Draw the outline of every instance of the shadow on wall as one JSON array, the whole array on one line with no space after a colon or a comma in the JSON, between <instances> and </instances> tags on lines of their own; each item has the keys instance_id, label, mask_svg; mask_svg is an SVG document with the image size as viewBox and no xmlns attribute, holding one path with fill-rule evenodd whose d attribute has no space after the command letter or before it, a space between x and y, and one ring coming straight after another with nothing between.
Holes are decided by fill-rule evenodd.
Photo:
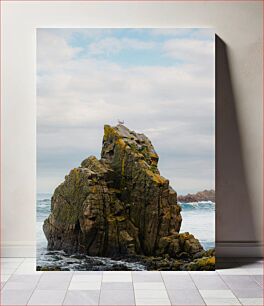
<instances>
[{"instance_id":1,"label":"shadow on wall","mask_svg":"<svg viewBox=\"0 0 264 306\"><path fill-rule=\"evenodd\" d=\"M240 131L238 119L237 108L239 101L236 100L232 86L232 77L230 71L228 56L228 48L224 42L216 35L216 129L216 223L216 253L221 243L236 242L256 241L256 232L255 230L251 199L249 193L245 171Z\"/></svg>"}]
</instances>

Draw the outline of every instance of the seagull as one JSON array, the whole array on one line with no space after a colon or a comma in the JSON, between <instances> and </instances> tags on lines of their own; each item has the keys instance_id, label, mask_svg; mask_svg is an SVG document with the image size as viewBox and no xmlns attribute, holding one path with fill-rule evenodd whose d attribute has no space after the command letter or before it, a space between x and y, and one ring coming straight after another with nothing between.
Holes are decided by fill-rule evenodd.
<instances>
[{"instance_id":1,"label":"seagull","mask_svg":"<svg viewBox=\"0 0 264 306\"><path fill-rule=\"evenodd\" d=\"M118 124L124 125L122 124L124 124L124 120L119 120L118 118Z\"/></svg>"}]
</instances>

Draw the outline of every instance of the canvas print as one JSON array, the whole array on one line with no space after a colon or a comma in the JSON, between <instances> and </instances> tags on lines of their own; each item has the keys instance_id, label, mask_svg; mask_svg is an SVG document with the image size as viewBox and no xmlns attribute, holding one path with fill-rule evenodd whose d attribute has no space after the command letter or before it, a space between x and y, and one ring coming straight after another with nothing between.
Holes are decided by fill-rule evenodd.
<instances>
[{"instance_id":1,"label":"canvas print","mask_svg":"<svg viewBox=\"0 0 264 306\"><path fill-rule=\"evenodd\" d=\"M165 270L215 270L215 109L214 32L210 29L188 28L117 28L74 28L37 29L37 231L37 270L63 271L72 270L80 271Z\"/></svg>"}]
</instances>

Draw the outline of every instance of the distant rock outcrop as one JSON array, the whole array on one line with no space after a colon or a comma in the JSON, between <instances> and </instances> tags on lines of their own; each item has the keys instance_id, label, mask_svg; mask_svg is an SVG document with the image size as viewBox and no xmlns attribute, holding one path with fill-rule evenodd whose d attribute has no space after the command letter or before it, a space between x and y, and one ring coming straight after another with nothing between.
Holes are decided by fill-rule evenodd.
<instances>
[{"instance_id":1,"label":"distant rock outcrop","mask_svg":"<svg viewBox=\"0 0 264 306\"><path fill-rule=\"evenodd\" d=\"M197 192L196 194L178 195L178 202L188 203L191 202L210 201L215 202L215 191L213 190L203 190L205 191Z\"/></svg>"},{"instance_id":2,"label":"distant rock outcrop","mask_svg":"<svg viewBox=\"0 0 264 306\"><path fill-rule=\"evenodd\" d=\"M120 124L114 127L107 125L104 128L103 144L100 161L95 156L91 156L83 161L80 167L74 169L65 177L65 181L56 188L51 201L51 215L44 221L43 229L48 241L48 250L63 250L70 254L79 252L94 256L105 256L112 257L124 255L129 256L167 256L171 258L192 257L204 251L201 245L190 233L179 233L182 219L180 207L177 203L177 194L169 185L169 181L160 175L157 165L159 158L150 141L145 135L136 133Z\"/></svg>"}]
</instances>

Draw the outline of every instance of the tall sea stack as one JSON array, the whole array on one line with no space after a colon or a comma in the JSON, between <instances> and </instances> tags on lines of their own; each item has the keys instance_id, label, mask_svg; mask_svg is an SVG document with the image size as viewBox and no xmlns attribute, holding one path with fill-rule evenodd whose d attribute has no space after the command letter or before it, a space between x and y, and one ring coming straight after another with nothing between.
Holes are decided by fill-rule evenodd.
<instances>
[{"instance_id":1,"label":"tall sea stack","mask_svg":"<svg viewBox=\"0 0 264 306\"><path fill-rule=\"evenodd\" d=\"M177 202L177 194L170 186L168 180L160 175L158 168L158 162L159 158L151 142L145 135L132 131L120 124L114 127L105 124L101 157L100 161L92 155L82 162L80 167L74 169L65 177L65 181L55 189L51 202L51 213L44 223L43 228L48 241L48 250L63 250L69 254L76 253L82 253L94 256L105 256L112 257L125 255L161 256L165 255L171 258L179 258L183 253L192 258L204 251L198 240L188 233L179 234L182 218L180 213L181 209Z\"/></svg>"}]
</instances>

